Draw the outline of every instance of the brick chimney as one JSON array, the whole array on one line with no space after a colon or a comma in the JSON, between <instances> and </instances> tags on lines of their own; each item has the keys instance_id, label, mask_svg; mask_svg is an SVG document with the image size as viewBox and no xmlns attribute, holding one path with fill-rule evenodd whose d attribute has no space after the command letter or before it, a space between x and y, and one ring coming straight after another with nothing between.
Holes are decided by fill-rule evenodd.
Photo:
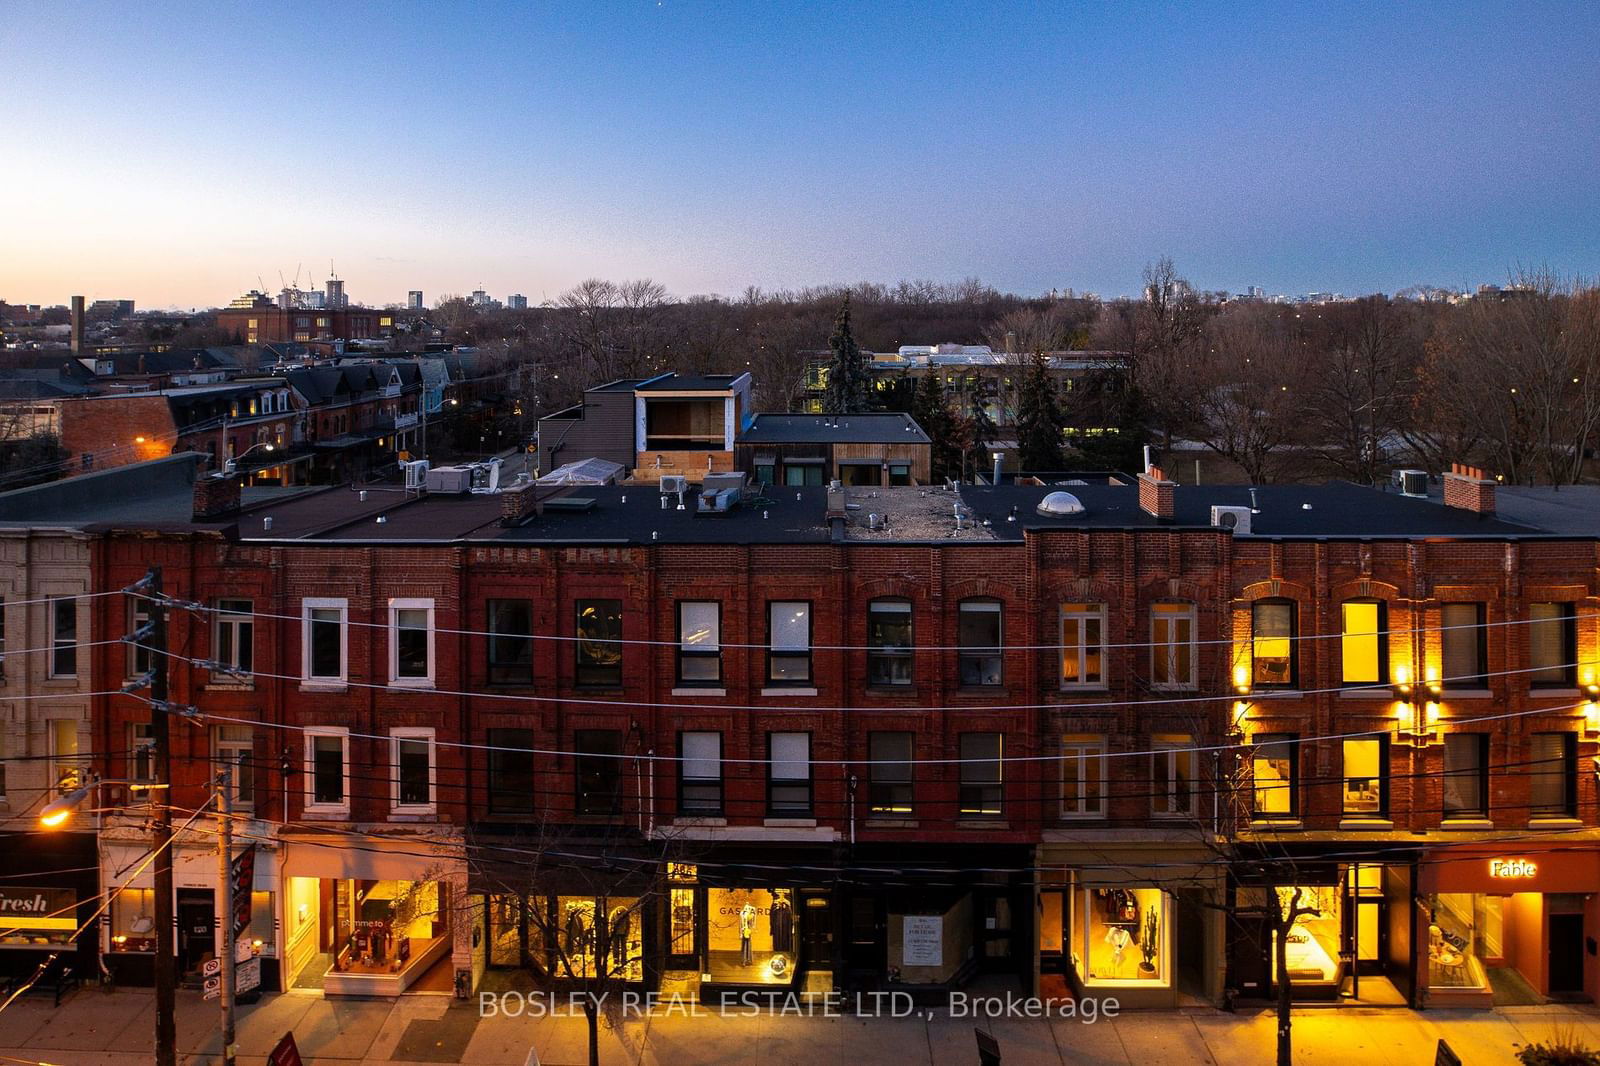
<instances>
[{"instance_id":1,"label":"brick chimney","mask_svg":"<svg viewBox=\"0 0 1600 1066\"><path fill-rule=\"evenodd\" d=\"M206 521L239 511L242 487L237 475L216 473L201 476L195 481L193 493L193 518L197 521Z\"/></svg>"},{"instance_id":2,"label":"brick chimney","mask_svg":"<svg viewBox=\"0 0 1600 1066\"><path fill-rule=\"evenodd\" d=\"M85 311L85 298L80 295L71 296L70 341L71 351L74 356L82 354Z\"/></svg>"},{"instance_id":3,"label":"brick chimney","mask_svg":"<svg viewBox=\"0 0 1600 1066\"><path fill-rule=\"evenodd\" d=\"M1496 482L1481 469L1457 463L1443 477L1444 502L1446 506L1491 516L1496 513Z\"/></svg>"},{"instance_id":4,"label":"brick chimney","mask_svg":"<svg viewBox=\"0 0 1600 1066\"><path fill-rule=\"evenodd\" d=\"M1159 467L1152 466L1138 476L1139 500L1140 509L1162 522L1172 522L1175 517L1174 493L1176 485L1173 481L1166 479L1163 472Z\"/></svg>"},{"instance_id":5,"label":"brick chimney","mask_svg":"<svg viewBox=\"0 0 1600 1066\"><path fill-rule=\"evenodd\" d=\"M508 527L517 525L531 516L542 516L546 501L568 494L570 490L567 486L553 486L531 483L517 488L502 490L500 494L501 504L501 524Z\"/></svg>"}]
</instances>

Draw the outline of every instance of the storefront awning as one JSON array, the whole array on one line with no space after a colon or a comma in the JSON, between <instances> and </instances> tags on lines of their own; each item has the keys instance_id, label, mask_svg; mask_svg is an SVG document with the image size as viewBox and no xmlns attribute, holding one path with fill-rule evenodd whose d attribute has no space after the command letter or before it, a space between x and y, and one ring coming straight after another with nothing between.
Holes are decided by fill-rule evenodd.
<instances>
[{"instance_id":1,"label":"storefront awning","mask_svg":"<svg viewBox=\"0 0 1600 1066\"><path fill-rule=\"evenodd\" d=\"M394 841L366 838L357 841L331 836L325 839L310 836L284 839L283 877L418 881L439 879L459 873L463 862L461 845L417 839Z\"/></svg>"}]
</instances>

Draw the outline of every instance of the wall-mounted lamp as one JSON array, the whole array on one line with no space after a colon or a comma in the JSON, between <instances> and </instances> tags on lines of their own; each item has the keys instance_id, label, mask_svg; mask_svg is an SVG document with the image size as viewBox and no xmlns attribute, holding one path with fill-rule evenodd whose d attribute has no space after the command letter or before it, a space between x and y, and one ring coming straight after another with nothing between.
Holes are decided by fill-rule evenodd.
<instances>
[{"instance_id":1,"label":"wall-mounted lamp","mask_svg":"<svg viewBox=\"0 0 1600 1066\"><path fill-rule=\"evenodd\" d=\"M1243 664L1239 664L1234 667L1233 674L1233 686L1236 693L1248 694L1251 690L1250 666Z\"/></svg>"},{"instance_id":2,"label":"wall-mounted lamp","mask_svg":"<svg viewBox=\"0 0 1600 1066\"><path fill-rule=\"evenodd\" d=\"M1430 667L1426 672L1424 683L1424 689L1429 700L1438 701L1442 695L1442 685L1436 669Z\"/></svg>"},{"instance_id":3,"label":"wall-mounted lamp","mask_svg":"<svg viewBox=\"0 0 1600 1066\"><path fill-rule=\"evenodd\" d=\"M1395 699L1403 704L1411 704L1414 698L1414 690L1409 669L1404 666L1398 666L1393 670L1392 679L1392 687Z\"/></svg>"},{"instance_id":4,"label":"wall-mounted lamp","mask_svg":"<svg viewBox=\"0 0 1600 1066\"><path fill-rule=\"evenodd\" d=\"M1250 706L1249 701L1240 700L1233 702L1229 734L1241 738L1245 732L1245 726Z\"/></svg>"}]
</instances>

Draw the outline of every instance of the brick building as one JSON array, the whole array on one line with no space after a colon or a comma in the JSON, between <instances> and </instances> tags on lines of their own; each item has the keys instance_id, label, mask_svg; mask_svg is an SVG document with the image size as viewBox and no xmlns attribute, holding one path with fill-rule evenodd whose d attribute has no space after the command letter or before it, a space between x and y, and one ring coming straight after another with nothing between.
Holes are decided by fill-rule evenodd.
<instances>
[{"instance_id":1,"label":"brick building","mask_svg":"<svg viewBox=\"0 0 1600 1066\"><path fill-rule=\"evenodd\" d=\"M394 333L394 311L361 307L331 307L315 308L281 307L263 294L237 299L231 306L216 311L218 327L228 331L246 344L293 342L305 343L366 340L392 337Z\"/></svg>"}]
</instances>

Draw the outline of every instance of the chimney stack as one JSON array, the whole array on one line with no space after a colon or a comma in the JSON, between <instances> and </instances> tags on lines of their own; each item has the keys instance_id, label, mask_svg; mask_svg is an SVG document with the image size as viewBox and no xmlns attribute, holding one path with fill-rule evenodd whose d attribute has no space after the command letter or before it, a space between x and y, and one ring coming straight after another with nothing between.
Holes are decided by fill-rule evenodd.
<instances>
[{"instance_id":1,"label":"chimney stack","mask_svg":"<svg viewBox=\"0 0 1600 1066\"><path fill-rule=\"evenodd\" d=\"M1486 516L1493 516L1496 512L1496 481L1487 476L1482 469L1455 463L1443 477L1444 501L1446 506L1462 509Z\"/></svg>"},{"instance_id":2,"label":"chimney stack","mask_svg":"<svg viewBox=\"0 0 1600 1066\"><path fill-rule=\"evenodd\" d=\"M85 310L85 298L80 295L71 296L70 342L71 350L74 356L82 354Z\"/></svg>"},{"instance_id":3,"label":"chimney stack","mask_svg":"<svg viewBox=\"0 0 1600 1066\"><path fill-rule=\"evenodd\" d=\"M1169 523L1175 519L1175 482L1166 479L1161 468L1152 466L1138 476L1139 503L1141 510L1154 517L1160 522Z\"/></svg>"},{"instance_id":4,"label":"chimney stack","mask_svg":"<svg viewBox=\"0 0 1600 1066\"><path fill-rule=\"evenodd\" d=\"M207 521L238 511L240 506L241 490L240 480L237 475L215 473L201 476L195 481L193 493L193 518L197 521Z\"/></svg>"}]
</instances>

